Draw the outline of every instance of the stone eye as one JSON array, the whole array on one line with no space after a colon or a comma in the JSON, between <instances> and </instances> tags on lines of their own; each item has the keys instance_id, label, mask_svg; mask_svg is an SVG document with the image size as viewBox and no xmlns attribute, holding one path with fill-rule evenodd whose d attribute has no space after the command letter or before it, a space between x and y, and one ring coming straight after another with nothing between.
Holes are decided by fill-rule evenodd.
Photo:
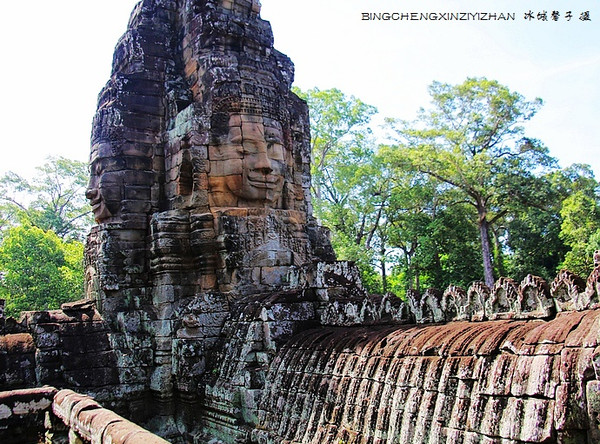
<instances>
[{"instance_id":1,"label":"stone eye","mask_svg":"<svg viewBox=\"0 0 600 444\"><path fill-rule=\"evenodd\" d=\"M282 143L279 138L274 135L266 135L265 139L269 147L271 147L276 144L280 144Z\"/></svg>"}]
</instances>

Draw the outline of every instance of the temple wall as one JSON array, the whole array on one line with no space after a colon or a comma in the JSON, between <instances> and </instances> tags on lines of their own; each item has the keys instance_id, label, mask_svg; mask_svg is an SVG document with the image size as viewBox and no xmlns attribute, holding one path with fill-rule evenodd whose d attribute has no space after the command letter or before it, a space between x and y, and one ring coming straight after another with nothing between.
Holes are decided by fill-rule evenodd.
<instances>
[{"instance_id":1,"label":"temple wall","mask_svg":"<svg viewBox=\"0 0 600 444\"><path fill-rule=\"evenodd\" d=\"M575 443L598 442L600 429L597 417L597 404L600 399L600 369L595 361L599 338L597 327L600 320L600 310L562 313L552 320L505 320L476 323L454 322L443 325L420 326L316 329L298 335L284 346L271 365L262 402L257 429L252 434L255 443L480 443Z\"/></svg>"},{"instance_id":2,"label":"temple wall","mask_svg":"<svg viewBox=\"0 0 600 444\"><path fill-rule=\"evenodd\" d=\"M428 290L422 295L413 292L406 303L396 298L365 297L344 262L319 265L305 275L304 293L250 299L226 322L225 341L214 368L215 379L207 384L202 421L203 431L228 443L407 443L477 442L496 443L591 443L600 438L597 415L600 396L598 356L600 316L597 297L598 268L586 282L563 270L551 285L530 275L520 283L503 278L491 290L477 282L467 290L452 286L444 292ZM316 320L318 327L307 330ZM347 290L354 287L354 298Z\"/></svg>"},{"instance_id":3,"label":"temple wall","mask_svg":"<svg viewBox=\"0 0 600 444\"><path fill-rule=\"evenodd\" d=\"M115 346L115 340L119 335L115 335L90 301L81 301L63 305L63 310L24 312L18 322L11 318L6 319L4 327L0 332L0 390L22 389L47 385L71 388L91 395L103 402L108 402L121 412L139 420L145 416L144 399L147 395L148 384L139 384L129 368L136 366L138 373L149 374L148 366L144 365L144 356L149 351L135 345L135 334L126 340L131 346L127 355L123 355L122 348Z\"/></svg>"}]
</instances>

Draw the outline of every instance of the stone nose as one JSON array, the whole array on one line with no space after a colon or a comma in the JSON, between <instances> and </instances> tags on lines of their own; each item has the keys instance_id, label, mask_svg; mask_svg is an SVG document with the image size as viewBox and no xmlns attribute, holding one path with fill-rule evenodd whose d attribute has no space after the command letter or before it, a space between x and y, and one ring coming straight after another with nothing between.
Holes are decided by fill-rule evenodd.
<instances>
[{"instance_id":1,"label":"stone nose","mask_svg":"<svg viewBox=\"0 0 600 444\"><path fill-rule=\"evenodd\" d=\"M95 198L97 194L97 190L95 188L89 187L86 190L85 195L88 200L91 200Z\"/></svg>"},{"instance_id":2,"label":"stone nose","mask_svg":"<svg viewBox=\"0 0 600 444\"><path fill-rule=\"evenodd\" d=\"M273 170L271 163L271 159L268 157L266 145L263 146L259 147L258 154L257 152L254 165L254 169L262 172L265 174L270 174Z\"/></svg>"}]
</instances>

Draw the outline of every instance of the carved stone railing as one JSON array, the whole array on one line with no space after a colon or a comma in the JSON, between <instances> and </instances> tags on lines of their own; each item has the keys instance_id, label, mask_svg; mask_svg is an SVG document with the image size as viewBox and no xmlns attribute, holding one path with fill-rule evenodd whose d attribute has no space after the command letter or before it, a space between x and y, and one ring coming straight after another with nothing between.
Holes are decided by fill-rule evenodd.
<instances>
[{"instance_id":1,"label":"carved stone railing","mask_svg":"<svg viewBox=\"0 0 600 444\"><path fill-rule=\"evenodd\" d=\"M38 443L46 431L45 424L46 413L50 411L54 397L59 390L52 387L37 388L0 392L0 443L9 444Z\"/></svg>"},{"instance_id":2,"label":"carved stone railing","mask_svg":"<svg viewBox=\"0 0 600 444\"><path fill-rule=\"evenodd\" d=\"M66 442L80 444L87 443L110 444L116 443L139 444L167 444L168 442L126 419L109 410L104 408L91 397L68 390L59 391L53 387L38 388L0 392L0 441L4 444L23 444L43 442L50 444Z\"/></svg>"},{"instance_id":3,"label":"carved stone railing","mask_svg":"<svg viewBox=\"0 0 600 444\"><path fill-rule=\"evenodd\" d=\"M361 283L356 266L349 262L338 261L334 262L319 262L308 268L293 270L288 279L294 285L314 292L318 302L317 311L321 324L341 326L375 324L388 321L402 324L417 323L438 323L456 321L475 321L518 319L552 319L558 313L566 311L581 311L600 307L600 266L595 269L586 281L568 270L562 270L550 285L542 278L529 274L520 282L504 277L497 280L492 288L480 281L473 282L467 289L454 285L449 286L445 291L429 288L422 293L413 289L408 290L403 300L392 294L380 296L368 295Z\"/></svg>"},{"instance_id":4,"label":"carved stone railing","mask_svg":"<svg viewBox=\"0 0 600 444\"><path fill-rule=\"evenodd\" d=\"M428 289L422 294L414 290L407 291L404 304L406 308L397 308L395 312L403 314L394 318L398 321L424 323L459 321L476 321L510 319L551 319L558 313L568 311L582 311L600 307L600 267L596 267L586 281L570 271L562 270L550 285L542 278L529 274L519 283L509 278L501 277L491 289L484 282L475 282L466 290L458 286L451 285L442 293L434 289Z\"/></svg>"}]
</instances>

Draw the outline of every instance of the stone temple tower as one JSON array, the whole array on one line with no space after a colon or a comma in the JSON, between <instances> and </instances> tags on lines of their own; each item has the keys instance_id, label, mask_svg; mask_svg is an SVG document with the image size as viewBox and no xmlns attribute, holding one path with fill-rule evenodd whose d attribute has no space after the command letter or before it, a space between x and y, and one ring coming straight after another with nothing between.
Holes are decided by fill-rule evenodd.
<instances>
[{"instance_id":1,"label":"stone temple tower","mask_svg":"<svg viewBox=\"0 0 600 444\"><path fill-rule=\"evenodd\" d=\"M92 131L91 176L87 192L97 223L88 238L86 253L86 298L93 301L112 329L111 341L118 358L123 396L142 399L149 391L155 398L169 403L175 395L192 400L202 396L201 382L226 323L240 307L248 307L248 298L297 291L291 302L304 298L316 263L335 260L326 230L317 225L312 215L310 192L310 138L307 105L290 90L293 79L293 63L274 48L270 24L259 17L260 3L256 0L143 0L135 7L126 32L116 46L111 77L100 94ZM317 315L313 313L297 319L314 322Z\"/></svg>"},{"instance_id":2,"label":"stone temple tower","mask_svg":"<svg viewBox=\"0 0 600 444\"><path fill-rule=\"evenodd\" d=\"M141 1L132 15L127 32L117 44L111 78L101 93L92 133L91 176L88 194L98 224L90 238L88 253L88 294L107 312L118 311L124 302L150 301L149 287L165 286L164 274L195 274L184 294L210 291L229 293L270 291L285 285L287 269L322 258L332 259L332 251L322 229L317 227L311 213L309 131L306 105L290 91L294 66L286 56L274 50L270 25L259 17L260 4L256 1L184 1Z\"/></svg>"}]
</instances>

